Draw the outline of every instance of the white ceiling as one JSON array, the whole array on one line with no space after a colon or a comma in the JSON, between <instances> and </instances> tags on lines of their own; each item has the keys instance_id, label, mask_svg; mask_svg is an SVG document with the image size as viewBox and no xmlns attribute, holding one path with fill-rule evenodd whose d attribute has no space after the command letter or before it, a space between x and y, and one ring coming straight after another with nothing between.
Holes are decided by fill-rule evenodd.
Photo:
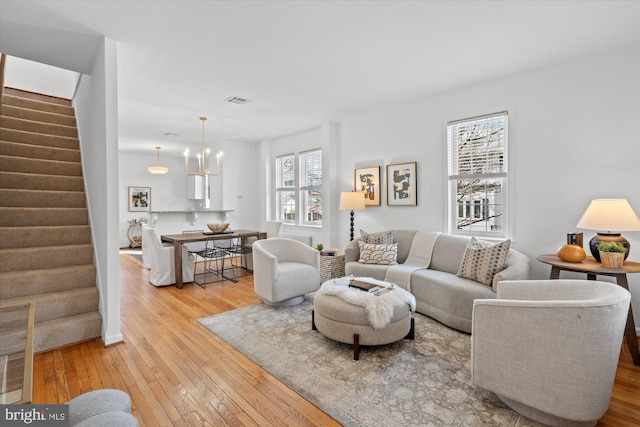
<instances>
[{"instance_id":1,"label":"white ceiling","mask_svg":"<svg viewBox=\"0 0 640 427\"><path fill-rule=\"evenodd\" d=\"M125 1L4 1L0 1L0 50L6 53L87 73L100 35L118 41L119 136L121 150L152 151L155 144L176 155L200 140L201 114L210 117L206 124L206 140L255 140L302 131L329 120L337 121L373 109L404 103L465 85L618 47L640 42L640 1ZM251 99L246 105L233 105L224 101L232 95ZM164 136L166 132L177 133L178 137Z\"/></svg>"}]
</instances>

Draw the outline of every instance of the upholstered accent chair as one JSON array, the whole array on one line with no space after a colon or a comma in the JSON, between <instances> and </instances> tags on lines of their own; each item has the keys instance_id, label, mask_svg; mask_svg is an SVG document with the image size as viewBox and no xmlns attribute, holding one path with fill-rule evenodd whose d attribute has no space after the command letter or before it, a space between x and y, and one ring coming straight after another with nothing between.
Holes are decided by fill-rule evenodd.
<instances>
[{"instance_id":1,"label":"upholstered accent chair","mask_svg":"<svg viewBox=\"0 0 640 427\"><path fill-rule=\"evenodd\" d=\"M275 238L258 240L253 243L254 291L269 305L295 305L301 303L304 299L304 295L318 290L320 286L320 273L319 269L320 255L318 251L300 242L291 239Z\"/></svg>"},{"instance_id":2,"label":"upholstered accent chair","mask_svg":"<svg viewBox=\"0 0 640 427\"><path fill-rule=\"evenodd\" d=\"M608 408L616 372L630 301L630 292L613 283L587 280L533 280L529 281L505 281L498 283L496 300L480 299L474 301L472 323L472 380L474 385L494 392L508 406L531 419L553 426L594 426Z\"/></svg>"},{"instance_id":3,"label":"upholstered accent chair","mask_svg":"<svg viewBox=\"0 0 640 427\"><path fill-rule=\"evenodd\" d=\"M150 262L152 258L152 253L153 248L150 241L149 233L149 229L154 228L144 223L141 225L142 241L141 249L142 251L142 263L145 268L150 269L151 267Z\"/></svg>"},{"instance_id":4,"label":"upholstered accent chair","mask_svg":"<svg viewBox=\"0 0 640 427\"><path fill-rule=\"evenodd\" d=\"M120 390L114 389L102 389L88 392L74 398L67 403L69 410L69 425L73 427L137 427L139 424L137 420L131 413L131 400L128 394Z\"/></svg>"},{"instance_id":5,"label":"upholstered accent chair","mask_svg":"<svg viewBox=\"0 0 640 427\"><path fill-rule=\"evenodd\" d=\"M165 286L175 284L175 271L174 246L169 244L164 246L157 231L151 227L143 227L143 243L146 239L148 246L147 256L150 258L146 261L143 254L143 262L148 262L151 268L149 274L149 282L155 286ZM195 265L194 259L193 255L190 255L186 247L182 246L182 260L183 282L193 282Z\"/></svg>"}]
</instances>

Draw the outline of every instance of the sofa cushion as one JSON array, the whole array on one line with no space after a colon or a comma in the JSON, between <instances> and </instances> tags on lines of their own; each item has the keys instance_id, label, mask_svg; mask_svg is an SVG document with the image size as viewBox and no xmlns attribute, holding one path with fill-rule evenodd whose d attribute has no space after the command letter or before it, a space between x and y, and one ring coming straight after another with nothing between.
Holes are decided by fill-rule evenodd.
<instances>
[{"instance_id":1,"label":"sofa cushion","mask_svg":"<svg viewBox=\"0 0 640 427\"><path fill-rule=\"evenodd\" d=\"M363 242L368 244L387 245L394 243L393 238L393 230L373 233L368 233L362 230L360 230Z\"/></svg>"},{"instance_id":2,"label":"sofa cushion","mask_svg":"<svg viewBox=\"0 0 640 427\"><path fill-rule=\"evenodd\" d=\"M416 297L417 305L416 311L422 313L458 330L469 333L471 332L471 325L474 299L495 299L496 295L492 288L471 280L455 276L449 273L428 269L423 269L414 272L411 278L411 292Z\"/></svg>"},{"instance_id":3,"label":"sofa cushion","mask_svg":"<svg viewBox=\"0 0 640 427\"><path fill-rule=\"evenodd\" d=\"M457 276L473 280L492 287L492 284L494 275L504 269L504 265L509 251L510 240L506 240L502 242L494 244L487 242L478 240L473 236L467 245Z\"/></svg>"},{"instance_id":4,"label":"sofa cushion","mask_svg":"<svg viewBox=\"0 0 640 427\"><path fill-rule=\"evenodd\" d=\"M397 264L397 250L398 244L369 244L359 241L360 258L359 258L358 262L366 264L393 265Z\"/></svg>"},{"instance_id":5,"label":"sofa cushion","mask_svg":"<svg viewBox=\"0 0 640 427\"><path fill-rule=\"evenodd\" d=\"M456 275L459 270L466 249L471 237L457 235L453 235L441 233L438 236L434 245L430 266L430 269L446 272Z\"/></svg>"}]
</instances>

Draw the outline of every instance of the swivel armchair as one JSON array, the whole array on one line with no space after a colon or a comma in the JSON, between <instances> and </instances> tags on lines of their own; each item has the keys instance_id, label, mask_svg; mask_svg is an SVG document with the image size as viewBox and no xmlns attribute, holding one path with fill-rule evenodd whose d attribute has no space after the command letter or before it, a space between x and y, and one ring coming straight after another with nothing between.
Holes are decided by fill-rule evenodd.
<instances>
[{"instance_id":1,"label":"swivel armchair","mask_svg":"<svg viewBox=\"0 0 640 427\"><path fill-rule=\"evenodd\" d=\"M473 384L493 392L507 405L519 413L544 424L555 426L594 426L608 408L616 372L630 300L630 292L613 283L584 280L533 280L529 281L499 281L496 300L480 299L474 301L471 338L472 348L471 367Z\"/></svg>"},{"instance_id":2,"label":"swivel armchair","mask_svg":"<svg viewBox=\"0 0 640 427\"><path fill-rule=\"evenodd\" d=\"M254 290L266 304L282 306L300 304L304 299L304 295L318 290L320 286L320 273L319 269L320 255L318 251L296 240L279 238L257 240L253 244Z\"/></svg>"}]
</instances>

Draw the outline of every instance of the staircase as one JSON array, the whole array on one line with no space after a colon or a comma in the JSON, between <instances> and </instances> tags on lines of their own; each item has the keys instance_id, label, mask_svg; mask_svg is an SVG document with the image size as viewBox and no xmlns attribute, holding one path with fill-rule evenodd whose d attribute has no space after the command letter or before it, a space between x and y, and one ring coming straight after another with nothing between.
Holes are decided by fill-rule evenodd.
<instances>
[{"instance_id":1,"label":"staircase","mask_svg":"<svg viewBox=\"0 0 640 427\"><path fill-rule=\"evenodd\" d=\"M42 351L101 336L102 319L98 311L99 294L96 285L96 275L83 179L80 153L74 111L69 100L5 88L0 111L0 301L2 305L31 301L35 303L35 351Z\"/></svg>"}]
</instances>

